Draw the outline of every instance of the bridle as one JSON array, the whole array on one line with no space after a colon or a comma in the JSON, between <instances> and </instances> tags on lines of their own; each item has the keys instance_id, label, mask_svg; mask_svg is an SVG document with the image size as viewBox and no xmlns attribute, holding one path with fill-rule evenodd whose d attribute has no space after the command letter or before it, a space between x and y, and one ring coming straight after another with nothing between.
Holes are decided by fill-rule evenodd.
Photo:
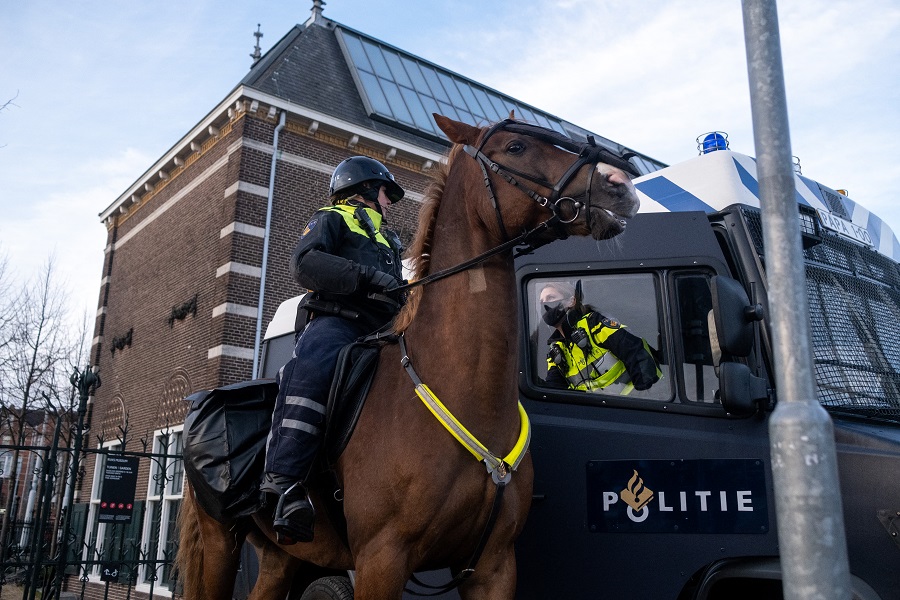
<instances>
[{"instance_id":1,"label":"bridle","mask_svg":"<svg viewBox=\"0 0 900 600\"><path fill-rule=\"evenodd\" d=\"M473 258L453 267L434 273L416 281L387 290L391 293L400 292L441 279L470 268L498 254L520 245L527 245L526 254L543 244L535 241L539 234L550 227L554 228L559 238L564 239L569 236L562 226L577 219L582 208L587 207L588 228L590 225L590 193L595 166L601 162L618 168L634 176L640 176L639 172L628 160L635 153L617 154L597 144L593 136L587 136L587 142L581 143L550 129L509 119L505 119L491 126L485 133L477 147L464 145L463 150L477 161L482 171L485 187L496 214L499 227L504 239L503 243ZM484 146L493 135L501 131L517 133L552 144L576 155L575 160L555 184L535 176L527 174L492 160L483 151ZM489 171L501 176L506 182L522 191L541 206L550 210L551 216L534 228L523 232L515 238L510 238L505 227L500 207L495 194ZM586 203L569 196L562 196L562 191L585 165L590 165L585 191ZM545 196L519 181L524 180L551 190L549 195ZM571 216L567 216L564 211L568 206Z\"/></svg>"},{"instance_id":2,"label":"bridle","mask_svg":"<svg viewBox=\"0 0 900 600\"><path fill-rule=\"evenodd\" d=\"M563 238L567 236L560 227L577 219L581 209L587 206L587 215L590 220L590 192L594 168L588 169L588 179L585 189L587 197L586 205L569 196L562 196L562 191L585 165L595 166L601 162L618 168L635 176L641 175L628 160L634 153L619 155L597 144L593 136L587 136L587 142L579 143L551 129L506 119L493 125L485 134L477 148L465 144L463 150L478 161L489 197L497 215L498 224L505 240L509 239L489 175L488 170L499 175L512 185L520 189L541 206L549 208L553 214L551 220ZM577 157L555 184L522 172L494 161L484 154L483 149L488 140L499 131L506 131L532 137L551 144L573 153ZM520 182L517 177L551 190L550 196L544 196ZM571 204L571 217L565 218L563 208Z\"/></svg>"}]
</instances>

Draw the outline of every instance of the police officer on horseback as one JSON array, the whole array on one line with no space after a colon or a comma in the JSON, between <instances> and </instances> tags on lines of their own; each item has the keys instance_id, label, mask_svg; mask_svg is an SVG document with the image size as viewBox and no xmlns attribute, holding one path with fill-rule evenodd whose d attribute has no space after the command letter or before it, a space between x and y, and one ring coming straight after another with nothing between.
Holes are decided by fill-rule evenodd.
<instances>
[{"instance_id":1,"label":"police officer on horseback","mask_svg":"<svg viewBox=\"0 0 900 600\"><path fill-rule=\"evenodd\" d=\"M265 476L261 487L265 503L275 502L273 525L280 544L312 541L315 512L308 495L307 483L323 436L326 405L339 351L342 347L390 322L400 308L399 299L389 291L398 286L402 278L399 238L392 232L381 228L385 208L403 199L404 191L387 168L377 160L357 155L341 162L333 173L330 185L331 204L317 211L304 229L291 259L291 270L294 280L310 291L302 305L310 314L309 321L298 338L292 357L279 373L279 389L267 446Z\"/></svg>"}]
</instances>

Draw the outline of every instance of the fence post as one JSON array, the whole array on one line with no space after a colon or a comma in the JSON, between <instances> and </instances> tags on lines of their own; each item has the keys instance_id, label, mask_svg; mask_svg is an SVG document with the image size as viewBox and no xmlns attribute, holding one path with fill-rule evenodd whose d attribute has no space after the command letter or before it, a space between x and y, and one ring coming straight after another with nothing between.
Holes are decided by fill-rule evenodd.
<instances>
[{"instance_id":1,"label":"fence post","mask_svg":"<svg viewBox=\"0 0 900 600\"><path fill-rule=\"evenodd\" d=\"M78 390L79 400L77 421L68 478L66 509L60 529L62 536L58 549L58 559L55 588L60 590L69 548L69 530L71 519L71 514L74 504L74 495L84 431L84 424L89 396L101 385L98 369L94 367L89 367L84 371L79 371L77 366L70 377L70 381L74 388Z\"/></svg>"},{"instance_id":2,"label":"fence post","mask_svg":"<svg viewBox=\"0 0 900 600\"><path fill-rule=\"evenodd\" d=\"M851 597L849 571L832 420L817 400L809 323L809 313L790 142L779 33L775 0L743 0L743 16L755 147L760 188L761 211L766 257L778 403L769 423L772 469L774 482L778 537L785 600L845 600Z\"/></svg>"},{"instance_id":3,"label":"fence post","mask_svg":"<svg viewBox=\"0 0 900 600\"><path fill-rule=\"evenodd\" d=\"M38 516L36 520L37 524L32 529L33 567L28 593L29 600L35 599L39 583L45 585L47 576L43 571L44 551L44 534L49 524L49 515L53 492L59 442L62 426L62 419L57 411L53 438L49 451L43 463L40 488L43 493L42 499L38 504ZM41 600L49 600L48 596L44 593ZM47 548L48 553L51 548Z\"/></svg>"}]
</instances>

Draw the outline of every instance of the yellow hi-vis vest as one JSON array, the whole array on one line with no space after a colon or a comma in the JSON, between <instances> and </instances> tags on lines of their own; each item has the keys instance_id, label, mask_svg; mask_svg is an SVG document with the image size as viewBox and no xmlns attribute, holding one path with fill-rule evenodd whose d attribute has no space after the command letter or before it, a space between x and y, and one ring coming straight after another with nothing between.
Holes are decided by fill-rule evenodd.
<instances>
[{"instance_id":1,"label":"yellow hi-vis vest","mask_svg":"<svg viewBox=\"0 0 900 600\"><path fill-rule=\"evenodd\" d=\"M335 212L341 215L346 225L352 232L367 238L370 237L360 224L355 215L357 207L344 204L326 207L319 210L326 211ZM370 218L374 226L375 236L375 242L391 250L391 246L380 230L383 217L380 213L373 209L367 207L362 208Z\"/></svg>"},{"instance_id":2,"label":"yellow hi-vis vest","mask_svg":"<svg viewBox=\"0 0 900 600\"><path fill-rule=\"evenodd\" d=\"M591 329L587 319L590 313L577 322L576 327L585 331L592 342L587 349L587 353L574 343L566 340L557 340L552 344L561 350L565 363L559 366L548 356L548 369L559 368L569 383L569 389L587 391L605 388L618 380L624 375L622 383L630 382L624 363L608 350L600 345L611 335L625 326L609 327L602 320ZM622 390L626 393L632 391L629 384L627 391Z\"/></svg>"}]
</instances>

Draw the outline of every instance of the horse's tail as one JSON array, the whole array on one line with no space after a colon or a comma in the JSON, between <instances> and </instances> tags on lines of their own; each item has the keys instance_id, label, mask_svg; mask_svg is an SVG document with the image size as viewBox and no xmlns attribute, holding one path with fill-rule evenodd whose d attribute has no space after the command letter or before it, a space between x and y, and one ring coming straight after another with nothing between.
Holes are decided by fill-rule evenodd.
<instances>
[{"instance_id":1,"label":"horse's tail","mask_svg":"<svg viewBox=\"0 0 900 600\"><path fill-rule=\"evenodd\" d=\"M197 504L190 484L186 482L185 491L178 516L178 526L180 530L179 543L175 564L178 575L183 584L183 599L188 600L199 600L203 598L202 580L203 558L203 548Z\"/></svg>"}]
</instances>

